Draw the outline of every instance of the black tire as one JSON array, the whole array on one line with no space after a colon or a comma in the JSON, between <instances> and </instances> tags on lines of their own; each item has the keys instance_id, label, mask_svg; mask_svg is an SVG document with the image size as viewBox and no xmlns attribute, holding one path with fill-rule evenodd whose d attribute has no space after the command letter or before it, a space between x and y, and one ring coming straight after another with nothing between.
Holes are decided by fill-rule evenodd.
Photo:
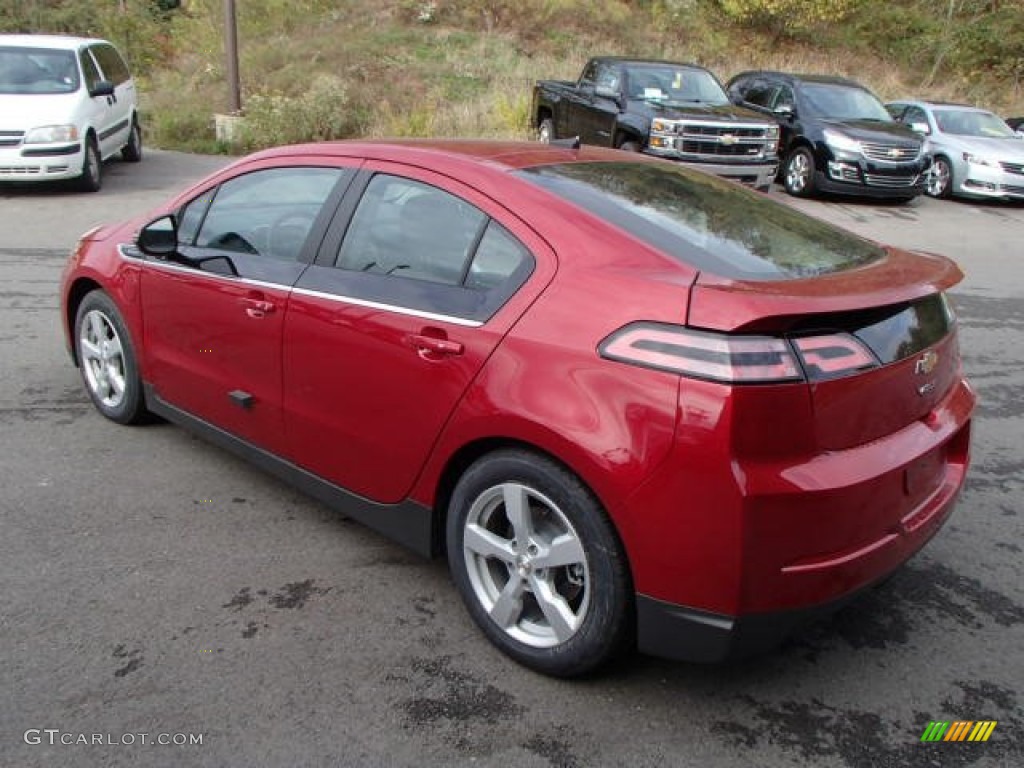
<instances>
[{"instance_id":1,"label":"black tire","mask_svg":"<svg viewBox=\"0 0 1024 768\"><path fill-rule=\"evenodd\" d=\"M122 148L121 153L122 159L127 162L141 162L143 154L142 132L138 122L137 117L133 117L129 139L127 144Z\"/></svg>"},{"instance_id":2,"label":"black tire","mask_svg":"<svg viewBox=\"0 0 1024 768\"><path fill-rule=\"evenodd\" d=\"M933 162L926 185L926 194L934 198L945 199L950 197L953 185L952 165L946 157L936 156Z\"/></svg>"},{"instance_id":3,"label":"black tire","mask_svg":"<svg viewBox=\"0 0 1024 768\"><path fill-rule=\"evenodd\" d=\"M573 677L589 672L608 661L624 648L632 630L632 592L627 562L615 531L597 500L576 476L552 460L524 450L510 449L487 454L472 465L459 479L450 502L447 520L447 552L452 577L472 617L495 646L518 662L537 671L559 677Z\"/></svg>"},{"instance_id":4,"label":"black tire","mask_svg":"<svg viewBox=\"0 0 1024 768\"><path fill-rule=\"evenodd\" d=\"M782 177L784 188L791 195L798 197L811 197L815 192L815 161L812 153L807 147L797 147L788 155L783 167Z\"/></svg>"},{"instance_id":5,"label":"black tire","mask_svg":"<svg viewBox=\"0 0 1024 768\"><path fill-rule=\"evenodd\" d=\"M105 292L97 289L87 294L82 300L76 312L74 338L77 359L85 388L98 411L110 420L122 424L130 424L146 422L148 415L145 405L141 380L132 341L120 313L112 300Z\"/></svg>"},{"instance_id":6,"label":"black tire","mask_svg":"<svg viewBox=\"0 0 1024 768\"><path fill-rule=\"evenodd\" d=\"M538 128L538 140L543 143L549 143L556 138L554 123L550 118L546 118L540 121Z\"/></svg>"},{"instance_id":7,"label":"black tire","mask_svg":"<svg viewBox=\"0 0 1024 768\"><path fill-rule=\"evenodd\" d=\"M86 192L96 192L101 189L103 172L101 156L94 136L90 134L87 138L85 144L82 172L77 181L77 185L80 190Z\"/></svg>"},{"instance_id":8,"label":"black tire","mask_svg":"<svg viewBox=\"0 0 1024 768\"><path fill-rule=\"evenodd\" d=\"M642 146L639 142L632 139L627 139L619 143L618 149L631 152L639 152L642 150Z\"/></svg>"}]
</instances>

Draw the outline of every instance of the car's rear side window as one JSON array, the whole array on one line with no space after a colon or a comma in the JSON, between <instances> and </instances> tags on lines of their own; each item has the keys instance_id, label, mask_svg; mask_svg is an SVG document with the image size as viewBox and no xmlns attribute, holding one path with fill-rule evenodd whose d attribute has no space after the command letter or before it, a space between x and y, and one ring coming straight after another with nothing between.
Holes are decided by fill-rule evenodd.
<instances>
[{"instance_id":1,"label":"car's rear side window","mask_svg":"<svg viewBox=\"0 0 1024 768\"><path fill-rule=\"evenodd\" d=\"M699 269L734 279L757 280L780 280L814 276L850 269L882 258L885 252L876 245L725 180L665 162L584 162L535 167L515 172L521 177L584 209L672 257Z\"/></svg>"}]
</instances>

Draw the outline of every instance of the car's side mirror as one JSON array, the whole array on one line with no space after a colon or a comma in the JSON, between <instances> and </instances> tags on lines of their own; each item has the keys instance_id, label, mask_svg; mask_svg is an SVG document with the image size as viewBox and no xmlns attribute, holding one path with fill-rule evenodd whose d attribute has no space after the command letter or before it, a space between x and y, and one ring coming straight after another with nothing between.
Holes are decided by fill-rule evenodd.
<instances>
[{"instance_id":1,"label":"car's side mirror","mask_svg":"<svg viewBox=\"0 0 1024 768\"><path fill-rule=\"evenodd\" d=\"M137 246L143 253L158 258L167 259L177 254L178 242L177 237L178 233L176 218L172 215L165 215L147 224L140 230L137 240Z\"/></svg>"},{"instance_id":2,"label":"car's side mirror","mask_svg":"<svg viewBox=\"0 0 1024 768\"><path fill-rule=\"evenodd\" d=\"M112 96L115 92L115 87L112 82L105 80L99 80L89 91L90 97Z\"/></svg>"},{"instance_id":3,"label":"car's side mirror","mask_svg":"<svg viewBox=\"0 0 1024 768\"><path fill-rule=\"evenodd\" d=\"M931 132L929 127L927 123L923 122L913 122L909 124L909 125L912 130L917 133L924 135L929 135Z\"/></svg>"},{"instance_id":4,"label":"car's side mirror","mask_svg":"<svg viewBox=\"0 0 1024 768\"><path fill-rule=\"evenodd\" d=\"M189 267L200 268L207 264L222 264L223 269L211 270L221 274L229 274L238 278L239 274L232 259L223 253L197 258L183 254L178 249L178 234L176 218L172 215L165 215L149 223L140 230L136 243L137 247L145 254L163 260L175 262Z\"/></svg>"},{"instance_id":5,"label":"car's side mirror","mask_svg":"<svg viewBox=\"0 0 1024 768\"><path fill-rule=\"evenodd\" d=\"M779 105L773 109L773 114L780 117L788 119L795 116L795 108L791 105Z\"/></svg>"}]
</instances>

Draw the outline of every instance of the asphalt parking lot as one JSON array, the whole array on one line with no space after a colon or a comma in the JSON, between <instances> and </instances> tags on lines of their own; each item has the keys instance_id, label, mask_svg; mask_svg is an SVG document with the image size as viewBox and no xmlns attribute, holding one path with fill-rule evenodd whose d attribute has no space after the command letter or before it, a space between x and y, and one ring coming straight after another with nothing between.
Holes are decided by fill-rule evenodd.
<instances>
[{"instance_id":1,"label":"asphalt parking lot","mask_svg":"<svg viewBox=\"0 0 1024 768\"><path fill-rule=\"evenodd\" d=\"M504 766L578 768L589 766L799 767L1024 766L1024 397L1024 205L919 200L904 206L845 201L792 203L806 211L879 240L947 255L959 262L967 277L952 295L960 315L964 365L979 394L972 472L957 512L940 534L894 578L836 616L802 633L770 655L727 666L706 667L635 657L594 678L573 682L551 680L519 668L490 645L465 613L442 562L426 562L217 449L168 424L126 429L103 420L90 405L63 347L56 290L61 268L78 235L93 224L146 210L226 160L151 151L141 165L111 163L103 192L84 196L60 190L0 188L0 755L0 766ZM997 721L986 743L921 743L929 721Z\"/></svg>"}]
</instances>

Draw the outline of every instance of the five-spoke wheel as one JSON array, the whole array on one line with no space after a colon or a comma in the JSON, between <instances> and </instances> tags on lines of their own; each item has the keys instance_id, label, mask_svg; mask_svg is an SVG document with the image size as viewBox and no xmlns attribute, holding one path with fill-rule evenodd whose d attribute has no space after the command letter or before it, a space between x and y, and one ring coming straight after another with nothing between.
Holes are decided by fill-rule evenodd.
<instances>
[{"instance_id":1,"label":"five-spoke wheel","mask_svg":"<svg viewBox=\"0 0 1024 768\"><path fill-rule=\"evenodd\" d=\"M87 392L99 411L114 421L127 424L141 420L145 412L138 371L130 338L119 312L107 294L98 289L86 295L80 304L76 315L75 334L77 357Z\"/></svg>"},{"instance_id":2,"label":"five-spoke wheel","mask_svg":"<svg viewBox=\"0 0 1024 768\"><path fill-rule=\"evenodd\" d=\"M783 181L784 187L789 194L799 197L805 197L811 195L814 191L814 180L815 166L813 157L809 149L805 147L797 147L788 157L785 163L783 174Z\"/></svg>"},{"instance_id":3,"label":"five-spoke wheel","mask_svg":"<svg viewBox=\"0 0 1024 768\"><path fill-rule=\"evenodd\" d=\"M549 674L568 676L582 674L608 659L620 648L628 632L629 579L621 546L602 508L575 475L545 457L519 450L504 450L482 457L463 474L452 497L448 520L448 555L453 577L474 619L497 645L518 661Z\"/></svg>"}]
</instances>

